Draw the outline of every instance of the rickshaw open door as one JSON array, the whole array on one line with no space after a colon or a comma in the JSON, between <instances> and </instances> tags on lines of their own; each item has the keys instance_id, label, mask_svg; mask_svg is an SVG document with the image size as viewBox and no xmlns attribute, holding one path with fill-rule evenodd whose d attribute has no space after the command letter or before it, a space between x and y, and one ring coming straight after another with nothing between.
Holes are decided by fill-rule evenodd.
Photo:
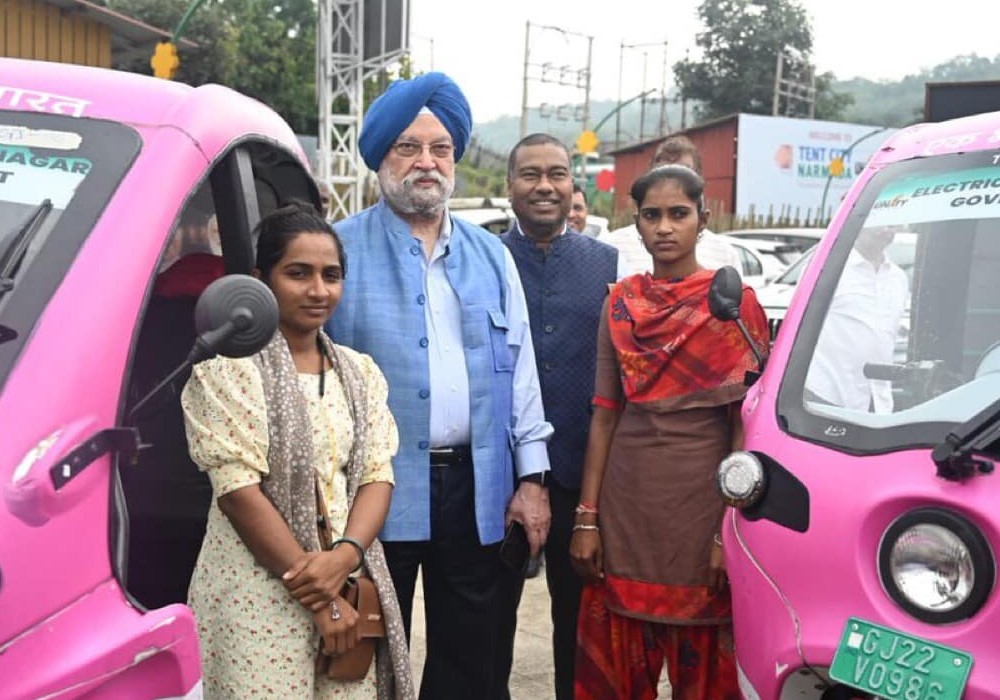
<instances>
[{"instance_id":1,"label":"rickshaw open door","mask_svg":"<svg viewBox=\"0 0 1000 700\"><path fill-rule=\"evenodd\" d=\"M14 479L4 488L4 499L10 511L30 526L38 526L75 503L76 490L64 488L98 458L109 451L122 453L131 458L141 448L139 431L131 427L117 427L90 434L93 427L89 421L82 421L56 433L39 449L26 456L15 472ZM157 386L138 402L129 414L130 423L190 366L218 354L233 357L245 357L256 353L267 344L277 328L278 314L276 301L267 286L248 275L229 275L210 284L201 296L195 310L195 324L198 335L188 358ZM48 478L37 476L39 469L48 470ZM51 459L44 459L47 452Z\"/></svg>"}]
</instances>

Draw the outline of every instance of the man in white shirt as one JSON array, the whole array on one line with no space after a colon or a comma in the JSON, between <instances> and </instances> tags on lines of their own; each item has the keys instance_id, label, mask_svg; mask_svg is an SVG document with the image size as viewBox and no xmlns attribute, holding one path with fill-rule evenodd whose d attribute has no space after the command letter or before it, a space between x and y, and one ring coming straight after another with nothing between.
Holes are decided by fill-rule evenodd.
<instances>
[{"instance_id":1,"label":"man in white shirt","mask_svg":"<svg viewBox=\"0 0 1000 700\"><path fill-rule=\"evenodd\" d=\"M630 274L652 271L652 257L643 244L635 224L605 233L600 240L617 248L621 259L627 267ZM728 265L743 273L739 255L734 246L708 229L704 229L696 245L696 257L699 264L706 269L716 269ZM670 164L684 165L701 175L701 161L696 146L685 136L677 135L666 138L658 147L651 164L652 168Z\"/></svg>"},{"instance_id":2,"label":"man in white shirt","mask_svg":"<svg viewBox=\"0 0 1000 700\"><path fill-rule=\"evenodd\" d=\"M896 232L890 227L870 227L862 230L846 262L826 316L806 379L807 398L863 412L889 413L893 411L892 387L890 381L869 379L864 376L864 364L892 364L896 339L909 296L908 279L904 271L884 255Z\"/></svg>"}]
</instances>

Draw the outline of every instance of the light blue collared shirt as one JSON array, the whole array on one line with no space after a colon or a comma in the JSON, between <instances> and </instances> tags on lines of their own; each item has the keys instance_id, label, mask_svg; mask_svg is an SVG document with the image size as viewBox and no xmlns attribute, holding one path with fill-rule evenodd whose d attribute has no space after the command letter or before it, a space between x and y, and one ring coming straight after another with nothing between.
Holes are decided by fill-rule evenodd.
<instances>
[{"instance_id":1,"label":"light blue collared shirt","mask_svg":"<svg viewBox=\"0 0 1000 700\"><path fill-rule=\"evenodd\" d=\"M425 275L424 287L427 300L424 309L429 345L430 421L430 440L432 447L470 444L471 420L468 377L463 347L460 302L447 277L444 262L452 232L451 215L446 211L441 231L429 258L422 258ZM550 470L546 443L554 431L551 425L545 420L525 297L515 263L509 251L504 247L508 341L515 356L511 425L515 469L518 477Z\"/></svg>"}]
</instances>

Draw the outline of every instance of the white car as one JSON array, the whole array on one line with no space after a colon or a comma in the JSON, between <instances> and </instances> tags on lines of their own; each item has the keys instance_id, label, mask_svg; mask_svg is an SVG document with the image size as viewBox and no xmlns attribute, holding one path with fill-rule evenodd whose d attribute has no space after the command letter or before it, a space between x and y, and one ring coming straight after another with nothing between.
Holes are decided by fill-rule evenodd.
<instances>
[{"instance_id":1,"label":"white car","mask_svg":"<svg viewBox=\"0 0 1000 700\"><path fill-rule=\"evenodd\" d=\"M735 248L740 258L741 266L741 275L744 282L757 290L761 289L777 278L788 267L781 257L783 245L779 243L732 237L727 234L718 234Z\"/></svg>"},{"instance_id":2,"label":"white car","mask_svg":"<svg viewBox=\"0 0 1000 700\"><path fill-rule=\"evenodd\" d=\"M825 228L819 228L797 227L799 228L765 228L743 229L724 232L725 235L745 240L752 240L772 243L776 244L777 253L784 263L789 265L818 242L825 232Z\"/></svg>"},{"instance_id":3,"label":"white car","mask_svg":"<svg viewBox=\"0 0 1000 700\"><path fill-rule=\"evenodd\" d=\"M609 231L608 226L609 222L607 218L588 214L586 220L586 226L582 233L590 237L599 238Z\"/></svg>"},{"instance_id":4,"label":"white car","mask_svg":"<svg viewBox=\"0 0 1000 700\"><path fill-rule=\"evenodd\" d=\"M449 199L448 208L452 215L483 227L495 234L501 234L508 230L514 217L513 211L508 198L492 197L466 197Z\"/></svg>"}]
</instances>

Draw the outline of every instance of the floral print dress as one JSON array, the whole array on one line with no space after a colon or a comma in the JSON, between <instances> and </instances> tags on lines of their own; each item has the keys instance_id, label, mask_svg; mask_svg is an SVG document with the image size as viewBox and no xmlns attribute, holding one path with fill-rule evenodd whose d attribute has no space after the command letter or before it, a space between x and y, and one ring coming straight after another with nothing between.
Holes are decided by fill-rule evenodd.
<instances>
[{"instance_id":1,"label":"floral print dress","mask_svg":"<svg viewBox=\"0 0 1000 700\"><path fill-rule=\"evenodd\" d=\"M206 699L281 698L291 700L372 700L376 699L375 663L361 682L336 682L314 673L319 638L310 613L290 596L281 581L256 562L225 515L218 508L217 499L228 492L259 483L268 473L268 436L267 413L261 376L252 359L217 358L196 365L182 397L191 457L210 476L214 496L201 549L189 588L189 603L195 613L200 641ZM298 375L308 408L316 466L335 536L342 534L348 517L346 467L353 440L353 424L345 393L335 370L328 370L324 376L325 392L320 397L318 374ZM391 459L398 447L397 427L387 405L387 383L371 357L346 349L363 375L371 409L367 456L361 483L393 482Z\"/></svg>"}]
</instances>

